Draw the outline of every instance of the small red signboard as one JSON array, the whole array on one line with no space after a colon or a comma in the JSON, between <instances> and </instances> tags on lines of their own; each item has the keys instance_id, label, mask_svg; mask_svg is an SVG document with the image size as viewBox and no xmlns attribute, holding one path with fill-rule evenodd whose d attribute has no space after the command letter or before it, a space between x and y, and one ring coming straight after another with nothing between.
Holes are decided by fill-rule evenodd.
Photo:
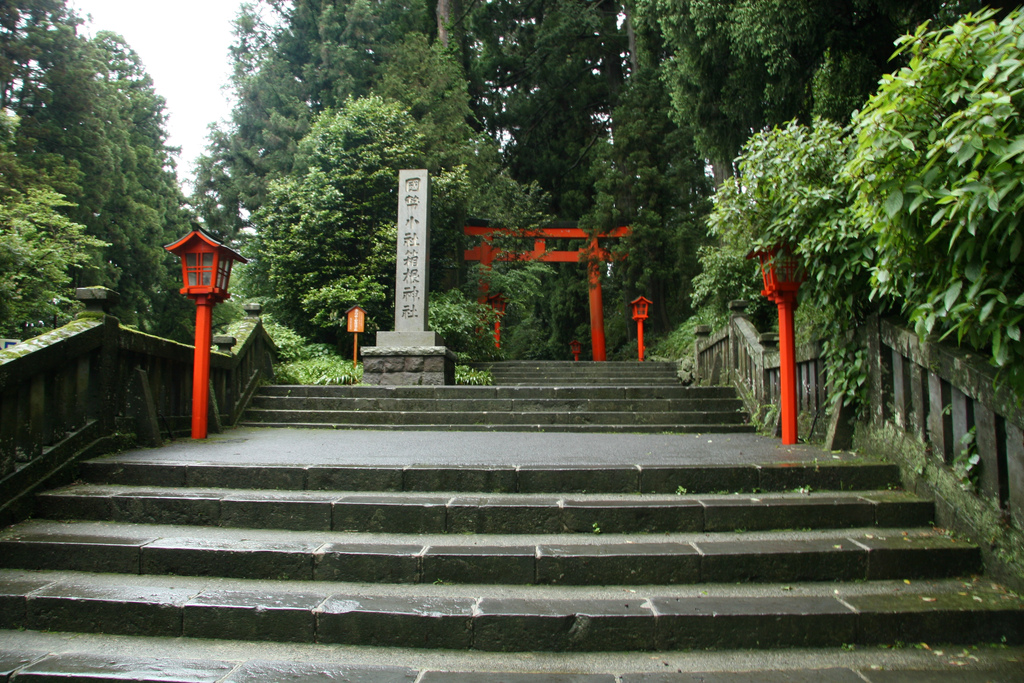
<instances>
[{"instance_id":1,"label":"small red signboard","mask_svg":"<svg viewBox=\"0 0 1024 683\"><path fill-rule=\"evenodd\" d=\"M354 306L347 311L347 331L351 333L360 333L364 332L365 318L366 313L365 310L358 306Z\"/></svg>"}]
</instances>

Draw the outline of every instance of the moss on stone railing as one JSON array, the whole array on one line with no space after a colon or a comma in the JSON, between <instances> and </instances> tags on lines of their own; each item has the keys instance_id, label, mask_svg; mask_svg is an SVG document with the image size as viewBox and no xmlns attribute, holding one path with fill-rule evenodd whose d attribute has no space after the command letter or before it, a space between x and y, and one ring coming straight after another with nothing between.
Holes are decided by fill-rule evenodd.
<instances>
[{"instance_id":1,"label":"moss on stone railing","mask_svg":"<svg viewBox=\"0 0 1024 683\"><path fill-rule=\"evenodd\" d=\"M155 446L170 438L187 435L190 431L193 351L191 346L125 328L104 311L116 302L116 292L102 288L87 288L78 292L88 309L64 326L0 352L0 525L31 513L31 494L43 484L51 485L72 479L79 459L130 445ZM214 338L219 348L211 352L211 432L236 423L262 380L272 377L276 348L260 323L258 306L246 306L248 317L234 328L235 338Z\"/></svg>"},{"instance_id":2,"label":"moss on stone railing","mask_svg":"<svg viewBox=\"0 0 1024 683\"><path fill-rule=\"evenodd\" d=\"M990 571L1018 589L1024 591L1024 409L1015 395L999 384L992 368L980 357L947 344L924 340L895 322L873 318L855 332L870 367L867 417L857 422L848 407L826 404L827 377L818 344L798 347L796 354L801 437L822 442L827 449L854 449L888 458L900 466L905 488L936 500L936 524L971 539L981 547ZM773 434L779 398L777 343L756 331L737 302L728 325L714 334L709 328L698 329L694 362L698 383L736 386L749 411Z\"/></svg>"}]
</instances>

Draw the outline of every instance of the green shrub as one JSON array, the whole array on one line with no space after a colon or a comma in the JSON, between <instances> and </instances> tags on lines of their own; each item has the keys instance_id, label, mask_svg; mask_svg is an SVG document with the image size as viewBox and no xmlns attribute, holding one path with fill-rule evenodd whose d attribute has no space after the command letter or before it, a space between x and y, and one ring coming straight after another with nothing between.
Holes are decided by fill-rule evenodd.
<instances>
[{"instance_id":1,"label":"green shrub","mask_svg":"<svg viewBox=\"0 0 1024 683\"><path fill-rule=\"evenodd\" d=\"M493 384L493 378L491 372L486 370L477 370L464 365L456 365L455 370L455 379L457 385L468 385L489 386Z\"/></svg>"},{"instance_id":2,"label":"green shrub","mask_svg":"<svg viewBox=\"0 0 1024 683\"><path fill-rule=\"evenodd\" d=\"M275 382L281 384L312 385L348 385L361 383L363 371L362 363L354 366L351 361L338 356L320 356L281 364L275 367Z\"/></svg>"}]
</instances>

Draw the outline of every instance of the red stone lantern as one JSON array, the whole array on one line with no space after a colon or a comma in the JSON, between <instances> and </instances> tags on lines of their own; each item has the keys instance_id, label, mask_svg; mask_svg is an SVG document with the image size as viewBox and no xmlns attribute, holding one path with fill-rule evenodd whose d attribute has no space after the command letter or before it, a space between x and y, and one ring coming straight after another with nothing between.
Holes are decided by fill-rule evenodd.
<instances>
[{"instance_id":1,"label":"red stone lantern","mask_svg":"<svg viewBox=\"0 0 1024 683\"><path fill-rule=\"evenodd\" d=\"M508 302L506 298L500 293L486 297L486 303L492 307L497 317L495 324L494 331L495 347L500 349L500 322L505 313Z\"/></svg>"},{"instance_id":2,"label":"red stone lantern","mask_svg":"<svg viewBox=\"0 0 1024 683\"><path fill-rule=\"evenodd\" d=\"M176 242L164 248L182 259L183 288L179 291L195 301L197 305L193 378L192 429L192 439L206 439L209 402L209 378L212 312L213 306L231 297L228 290L232 266L235 261L246 263L247 259L199 230L194 230Z\"/></svg>"},{"instance_id":3,"label":"red stone lantern","mask_svg":"<svg viewBox=\"0 0 1024 683\"><path fill-rule=\"evenodd\" d=\"M790 248L785 246L779 246L767 251L757 251L749 253L747 258L758 258L763 276L764 286L762 294L777 305L779 318L780 398L780 416L783 446L797 443L797 408L795 342L793 315L797 304L796 299L798 290L805 277L805 270Z\"/></svg>"},{"instance_id":4,"label":"red stone lantern","mask_svg":"<svg viewBox=\"0 0 1024 683\"><path fill-rule=\"evenodd\" d=\"M641 296L631 302L633 320L637 322L638 353L640 362L644 361L645 350L643 336L644 321L649 317L648 314L649 307L653 302Z\"/></svg>"},{"instance_id":5,"label":"red stone lantern","mask_svg":"<svg viewBox=\"0 0 1024 683\"><path fill-rule=\"evenodd\" d=\"M569 343L571 351L574 356L574 361L579 361L579 356L582 350L582 344L578 340L574 340Z\"/></svg>"}]
</instances>

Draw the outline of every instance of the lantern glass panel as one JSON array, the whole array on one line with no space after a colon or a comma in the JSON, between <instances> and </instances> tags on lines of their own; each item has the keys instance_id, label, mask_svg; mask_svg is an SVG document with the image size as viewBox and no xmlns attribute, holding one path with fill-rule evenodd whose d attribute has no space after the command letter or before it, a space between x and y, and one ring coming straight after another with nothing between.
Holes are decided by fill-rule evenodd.
<instances>
[{"instance_id":1,"label":"lantern glass panel","mask_svg":"<svg viewBox=\"0 0 1024 683\"><path fill-rule=\"evenodd\" d=\"M209 286L212 284L213 274L213 253L208 252L202 254L201 282L203 286Z\"/></svg>"},{"instance_id":2,"label":"lantern glass panel","mask_svg":"<svg viewBox=\"0 0 1024 683\"><path fill-rule=\"evenodd\" d=\"M230 259L224 258L219 262L217 281L217 287L224 290L227 290L233 261Z\"/></svg>"},{"instance_id":3,"label":"lantern glass panel","mask_svg":"<svg viewBox=\"0 0 1024 683\"><path fill-rule=\"evenodd\" d=\"M187 275L187 286L196 286L198 283L198 267L197 263L198 259L198 255L194 253L185 254L186 271Z\"/></svg>"}]
</instances>

